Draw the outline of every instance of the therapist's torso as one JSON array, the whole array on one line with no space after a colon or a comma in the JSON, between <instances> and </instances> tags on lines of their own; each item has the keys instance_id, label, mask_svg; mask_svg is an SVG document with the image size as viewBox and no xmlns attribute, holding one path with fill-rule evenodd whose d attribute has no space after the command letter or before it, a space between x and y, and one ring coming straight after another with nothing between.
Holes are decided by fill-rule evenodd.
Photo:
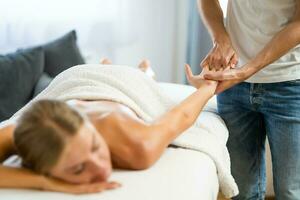
<instances>
[{"instance_id":1,"label":"therapist's torso","mask_svg":"<svg viewBox=\"0 0 300 200\"><path fill-rule=\"evenodd\" d=\"M240 57L238 67L243 65L256 56L273 37L289 23L295 13L296 5L295 0L229 0L228 3L227 14L225 26L230 36L233 46ZM258 72L246 81L254 83L265 83L280 82L300 79L300 44L276 61Z\"/></svg>"}]
</instances>

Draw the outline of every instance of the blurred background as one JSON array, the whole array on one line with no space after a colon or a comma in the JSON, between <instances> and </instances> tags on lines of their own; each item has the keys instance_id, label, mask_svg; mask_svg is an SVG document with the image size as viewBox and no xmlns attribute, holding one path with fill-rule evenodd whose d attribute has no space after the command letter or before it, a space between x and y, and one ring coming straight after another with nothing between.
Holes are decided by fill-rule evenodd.
<instances>
[{"instance_id":1,"label":"blurred background","mask_svg":"<svg viewBox=\"0 0 300 200\"><path fill-rule=\"evenodd\" d=\"M81 52L87 63L98 63L101 58L106 57L110 58L114 63L135 66L142 58L148 58L151 62L157 74L157 80L167 82L185 83L185 77L183 71L184 62L192 65L194 72L200 72L199 64L211 47L211 41L208 34L199 17L196 0L75 0L53 0L49 1L31 0L0 0L0 54L10 53L20 48L25 48L48 42L61 36L70 30L75 29L77 33L77 41ZM225 13L227 0L221 0L221 4Z\"/></svg>"}]
</instances>

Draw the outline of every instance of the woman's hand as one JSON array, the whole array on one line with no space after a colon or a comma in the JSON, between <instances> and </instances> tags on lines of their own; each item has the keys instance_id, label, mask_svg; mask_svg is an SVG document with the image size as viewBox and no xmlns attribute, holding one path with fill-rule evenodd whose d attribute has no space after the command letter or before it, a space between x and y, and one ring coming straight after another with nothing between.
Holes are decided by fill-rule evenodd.
<instances>
[{"instance_id":1,"label":"woman's hand","mask_svg":"<svg viewBox=\"0 0 300 200\"><path fill-rule=\"evenodd\" d=\"M242 67L233 69L228 68L223 71L208 71L203 75L206 80L212 80L219 81L219 85L218 85L215 93L217 94L222 92L227 89L247 79L257 72L259 70L258 69L254 67L249 63Z\"/></svg>"},{"instance_id":2,"label":"woman's hand","mask_svg":"<svg viewBox=\"0 0 300 200\"><path fill-rule=\"evenodd\" d=\"M204 79L204 75L209 72L208 68L205 67L199 75L193 75L193 73L189 65L187 63L185 66L185 71L187 79L190 85L191 85L198 89L199 88L203 86L205 86L209 88L214 91L216 90L218 83L218 81L210 80L206 80Z\"/></svg>"},{"instance_id":3,"label":"woman's hand","mask_svg":"<svg viewBox=\"0 0 300 200\"><path fill-rule=\"evenodd\" d=\"M224 39L221 41L215 41L214 44L213 48L211 50L201 63L201 67L203 68L207 68L211 71L213 69L217 71L222 70L229 67L231 68L235 68L235 67L238 62L238 57L234 49L233 48L231 43L229 39Z\"/></svg>"},{"instance_id":4,"label":"woman's hand","mask_svg":"<svg viewBox=\"0 0 300 200\"><path fill-rule=\"evenodd\" d=\"M44 177L42 189L48 191L59 192L77 194L96 193L101 192L105 190L108 190L115 189L121 186L119 183L115 182L101 182L86 184L71 184L54 178L48 177Z\"/></svg>"}]
</instances>

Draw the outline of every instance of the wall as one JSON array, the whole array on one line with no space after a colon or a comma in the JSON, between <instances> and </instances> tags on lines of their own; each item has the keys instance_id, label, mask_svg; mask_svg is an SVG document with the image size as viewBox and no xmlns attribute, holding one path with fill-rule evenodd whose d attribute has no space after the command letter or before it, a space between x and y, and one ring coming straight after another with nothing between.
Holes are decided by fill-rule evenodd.
<instances>
[{"instance_id":1,"label":"wall","mask_svg":"<svg viewBox=\"0 0 300 200\"><path fill-rule=\"evenodd\" d=\"M183 72L182 74L183 65L185 60L186 42L187 20L186 16L187 8L185 1L179 0L150 1L146 0L132 0L134 7L130 9L132 10L131 17L131 28L138 39L129 47L125 47L118 50L117 53L116 59L132 65L134 65L144 58L148 58L152 61L155 72L156 71L158 80L170 82L182 82Z\"/></svg>"},{"instance_id":2,"label":"wall","mask_svg":"<svg viewBox=\"0 0 300 200\"><path fill-rule=\"evenodd\" d=\"M0 26L0 53L5 53L13 51L18 48L24 48L46 42L58 37L71 29L76 28L78 35L78 42L84 54L90 62L99 62L101 57L110 57L116 64L137 65L139 61L144 58L149 58L152 62L157 75L158 80L170 82L182 82L183 73L182 70L185 59L186 21L186 4L184 0L93 0L86 1L80 0L75 1L67 0L60 1L58 0L47 1L42 4L37 0L29 0L27 1L15 0L9 1L0 1L0 15L1 19Z\"/></svg>"}]
</instances>

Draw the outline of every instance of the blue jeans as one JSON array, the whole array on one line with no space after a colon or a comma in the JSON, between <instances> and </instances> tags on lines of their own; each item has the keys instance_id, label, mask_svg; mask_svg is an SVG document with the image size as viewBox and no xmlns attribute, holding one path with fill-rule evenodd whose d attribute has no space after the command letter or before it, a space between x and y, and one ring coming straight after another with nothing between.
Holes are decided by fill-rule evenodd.
<instances>
[{"instance_id":1,"label":"blue jeans","mask_svg":"<svg viewBox=\"0 0 300 200\"><path fill-rule=\"evenodd\" d=\"M240 192L238 196L232 199L241 200L259 200L264 199L266 186L265 163L265 141L268 136L272 157L274 187L276 200L300 200L300 80L277 83L267 83L263 84L243 82L233 87L218 95L218 110L220 115L224 120L229 130L229 139L227 145L230 154L232 166L232 173L238 185Z\"/></svg>"}]
</instances>

